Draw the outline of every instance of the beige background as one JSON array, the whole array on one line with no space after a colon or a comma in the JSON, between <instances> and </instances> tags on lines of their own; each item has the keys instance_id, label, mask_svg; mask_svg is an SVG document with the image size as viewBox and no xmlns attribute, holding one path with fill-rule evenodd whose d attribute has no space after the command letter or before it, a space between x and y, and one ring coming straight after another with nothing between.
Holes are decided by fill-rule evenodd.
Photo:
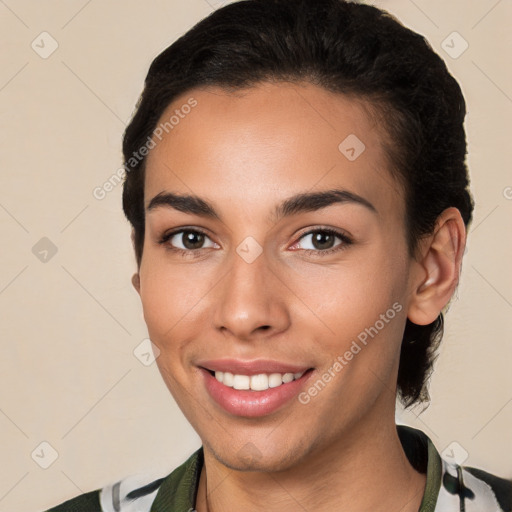
<instances>
[{"instance_id":1,"label":"beige background","mask_svg":"<svg viewBox=\"0 0 512 512\"><path fill-rule=\"evenodd\" d=\"M152 58L222 2L199 0L88 0L44 1L0 0L0 31L2 42L0 74L0 226L2 243L0 273L1 344L0 431L1 438L0 511L36 511L134 472L152 470L165 475L200 444L165 388L155 365L145 366L132 353L147 335L138 298L129 281L135 267L129 237L130 229L121 212L121 186L117 186L102 200L95 199L92 191L110 178L121 165L120 141ZM441 451L450 446L459 455L469 452L466 462L512 478L512 321L512 236L512 183L510 149L512 98L510 62L512 4L507 1L382 0L374 3L391 11L405 24L425 35L462 85L468 104L469 163L477 206L460 288L447 319L446 333L431 389L433 404L423 413L398 413L401 420L425 430ZM456 30L470 46L457 58L449 57L441 43ZM32 251L49 249L46 236L58 250L43 263ZM53 41L43 31L56 40L58 49L45 59L37 53L49 52ZM51 463L54 449L59 456L46 470L39 466ZM458 50L462 42L447 42Z\"/></svg>"}]
</instances>

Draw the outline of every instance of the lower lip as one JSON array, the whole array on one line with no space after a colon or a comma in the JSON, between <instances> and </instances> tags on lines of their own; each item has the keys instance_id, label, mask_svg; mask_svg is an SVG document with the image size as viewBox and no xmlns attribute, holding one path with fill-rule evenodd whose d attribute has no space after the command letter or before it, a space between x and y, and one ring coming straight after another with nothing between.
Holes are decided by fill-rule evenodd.
<instances>
[{"instance_id":1,"label":"lower lip","mask_svg":"<svg viewBox=\"0 0 512 512\"><path fill-rule=\"evenodd\" d=\"M270 388L263 391L239 390L226 386L220 382L206 370L201 368L206 388L210 395L216 403L229 413L236 416L251 417L261 417L272 413L280 408L297 396L305 385L313 370L308 370L302 377L274 388Z\"/></svg>"}]
</instances>

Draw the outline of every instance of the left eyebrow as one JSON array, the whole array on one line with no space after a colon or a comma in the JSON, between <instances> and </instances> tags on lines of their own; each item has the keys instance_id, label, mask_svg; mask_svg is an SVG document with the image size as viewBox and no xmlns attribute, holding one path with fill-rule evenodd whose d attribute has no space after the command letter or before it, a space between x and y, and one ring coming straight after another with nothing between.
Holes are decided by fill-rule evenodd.
<instances>
[{"instance_id":1,"label":"left eyebrow","mask_svg":"<svg viewBox=\"0 0 512 512\"><path fill-rule=\"evenodd\" d=\"M374 205L364 198L352 192L346 190L332 189L327 191L300 193L285 200L277 206L272 213L271 217L275 222L281 218L304 212L316 211L338 203L349 203L361 205L377 215L378 213ZM153 197L146 208L147 212L162 207L171 208L186 213L214 219L221 219L221 215L217 212L212 204L196 195L184 195L167 192L161 192Z\"/></svg>"},{"instance_id":2,"label":"left eyebrow","mask_svg":"<svg viewBox=\"0 0 512 512\"><path fill-rule=\"evenodd\" d=\"M304 193L298 194L287 199L276 207L272 215L273 219L278 220L283 217L289 216L303 212L315 211L339 203L349 203L361 205L377 215L377 210L371 202L364 198L350 191L337 189L332 189L325 191Z\"/></svg>"}]
</instances>

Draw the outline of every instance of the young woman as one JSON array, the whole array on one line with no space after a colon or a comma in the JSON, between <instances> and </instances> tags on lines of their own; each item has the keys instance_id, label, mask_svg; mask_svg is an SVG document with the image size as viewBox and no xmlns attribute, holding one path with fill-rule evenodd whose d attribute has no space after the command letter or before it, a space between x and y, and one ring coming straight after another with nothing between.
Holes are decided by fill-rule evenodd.
<instances>
[{"instance_id":1,"label":"young woman","mask_svg":"<svg viewBox=\"0 0 512 512\"><path fill-rule=\"evenodd\" d=\"M457 287L466 235L473 208L465 160L465 103L458 84L423 38L375 7L336 0L246 0L218 9L163 52L151 65L140 102L124 137L125 181L122 206L131 225L138 270L133 278L164 382L202 440L202 447L177 469L158 481L125 480L79 497L51 510L78 511L306 511L496 512L512 510L512 483L484 471L445 462L424 432L394 424L396 396L407 406L429 399L426 384L443 328L443 311Z\"/></svg>"}]
</instances>

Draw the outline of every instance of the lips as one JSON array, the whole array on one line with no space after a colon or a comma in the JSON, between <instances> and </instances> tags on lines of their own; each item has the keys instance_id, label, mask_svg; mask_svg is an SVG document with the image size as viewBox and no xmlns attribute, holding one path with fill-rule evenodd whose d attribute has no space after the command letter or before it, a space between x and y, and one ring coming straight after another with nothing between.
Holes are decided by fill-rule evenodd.
<instances>
[{"instance_id":1,"label":"lips","mask_svg":"<svg viewBox=\"0 0 512 512\"><path fill-rule=\"evenodd\" d=\"M234 359L222 359L220 360L211 360L198 363L199 366L214 372L218 371L251 376L261 374L282 373L280 374L290 373L294 374L304 372L310 368L309 366L294 364L284 363L273 360L260 360L246 361Z\"/></svg>"},{"instance_id":2,"label":"lips","mask_svg":"<svg viewBox=\"0 0 512 512\"><path fill-rule=\"evenodd\" d=\"M209 395L224 411L236 416L251 417L259 417L271 414L293 400L306 385L306 381L311 377L313 369L307 366L284 363L270 360L262 360L246 361L230 359L204 361L199 364L204 384Z\"/></svg>"}]
</instances>

